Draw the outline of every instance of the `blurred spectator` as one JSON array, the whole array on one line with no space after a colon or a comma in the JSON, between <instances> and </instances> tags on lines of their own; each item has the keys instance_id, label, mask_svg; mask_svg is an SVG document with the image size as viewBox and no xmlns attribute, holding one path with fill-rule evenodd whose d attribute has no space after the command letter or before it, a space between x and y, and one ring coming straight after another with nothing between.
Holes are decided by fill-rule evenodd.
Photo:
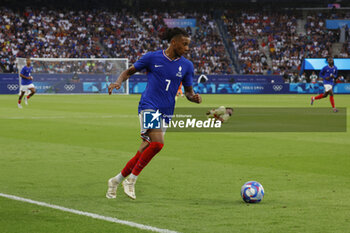
<instances>
[{"instance_id":1,"label":"blurred spectator","mask_svg":"<svg viewBox=\"0 0 350 233\"><path fill-rule=\"evenodd\" d=\"M336 83L344 83L345 81L344 77L341 73L336 80Z\"/></svg>"},{"instance_id":2,"label":"blurred spectator","mask_svg":"<svg viewBox=\"0 0 350 233\"><path fill-rule=\"evenodd\" d=\"M289 83L297 83L298 81L298 77L297 73L293 72L290 72L288 76L289 76Z\"/></svg>"},{"instance_id":3,"label":"blurred spectator","mask_svg":"<svg viewBox=\"0 0 350 233\"><path fill-rule=\"evenodd\" d=\"M97 42L98 36L101 31L99 16L101 12L96 11L88 12L79 11L75 12L66 10L56 11L43 9L39 10L33 10L27 7L24 12L19 13L3 7L0 11L0 21L1 25L0 32L0 47L1 51L0 56L2 67L6 72L15 72L17 69L15 62L15 57L35 57L68 58L82 58L107 57Z\"/></svg>"},{"instance_id":4,"label":"blurred spectator","mask_svg":"<svg viewBox=\"0 0 350 233\"><path fill-rule=\"evenodd\" d=\"M160 49L167 47L167 42L159 40L159 34L163 33L167 27L163 19L171 19L196 18L197 28L194 30L188 27L186 30L191 36L191 46L190 53L188 58L194 63L195 73L200 74L232 74L233 72L231 62L226 53L221 36L216 32L216 23L210 15L204 13L200 14L195 12L179 12L175 11L171 12L159 12L155 10L151 12L141 12L138 16L139 21L142 22L143 27L147 29L148 33L147 37L151 39L153 44Z\"/></svg>"},{"instance_id":5,"label":"blurred spectator","mask_svg":"<svg viewBox=\"0 0 350 233\"><path fill-rule=\"evenodd\" d=\"M125 10L114 12L102 10L77 11L61 10L48 10L44 8L37 10L26 8L24 12L14 12L10 9L0 8L0 58L1 69L6 72L17 72L15 61L17 57L84 58L104 58L109 57L128 58L131 65L146 52L164 48L168 43L160 40L158 34L164 32L166 27L163 18L196 18L198 27L195 31L190 28L186 28L192 38L191 52L188 56L194 64L195 73L214 74L233 74L232 65L226 53L221 37L217 32L214 20L206 14L175 12L142 12L135 18L132 14ZM53 64L39 69L53 72L64 72L73 68L72 66L61 67L57 64ZM103 68L91 64L87 64L84 69L79 66L78 72L94 72ZM142 26L137 23L141 22Z\"/></svg>"},{"instance_id":6,"label":"blurred spectator","mask_svg":"<svg viewBox=\"0 0 350 233\"><path fill-rule=\"evenodd\" d=\"M301 83L307 83L306 73L304 72L303 74L299 76L298 82Z\"/></svg>"},{"instance_id":7,"label":"blurred spectator","mask_svg":"<svg viewBox=\"0 0 350 233\"><path fill-rule=\"evenodd\" d=\"M315 71L313 71L309 78L310 82L314 84L317 83L318 76L316 75Z\"/></svg>"},{"instance_id":8,"label":"blurred spectator","mask_svg":"<svg viewBox=\"0 0 350 233\"><path fill-rule=\"evenodd\" d=\"M342 47L340 52L339 55L340 58L350 58L350 42L345 42Z\"/></svg>"},{"instance_id":9,"label":"blurred spectator","mask_svg":"<svg viewBox=\"0 0 350 233\"><path fill-rule=\"evenodd\" d=\"M237 52L238 58L244 74L261 74L261 69L255 67L262 67L263 73L267 73L268 68L272 69L272 73L276 75L282 75L286 72L295 72L300 71L302 60L307 57L312 58L323 57L327 57L331 54L332 44L339 40L339 30L332 31L325 28L325 21L329 15L321 13L308 13L305 27L306 35L301 35L297 34L297 21L298 11L288 12L284 11L278 12L262 12L249 10L251 11L236 12L227 10L222 18L228 29L228 34L231 36L233 45ZM256 57L262 57L267 55L271 61L269 66L267 62L258 66ZM343 56L347 56L347 43L343 52Z\"/></svg>"},{"instance_id":10,"label":"blurred spectator","mask_svg":"<svg viewBox=\"0 0 350 233\"><path fill-rule=\"evenodd\" d=\"M182 12L174 10L164 11L153 10L132 14L127 10L112 11L104 10L84 10L79 11L63 10L35 9L27 8L23 11L16 12L5 8L0 8L0 67L3 72L17 72L17 67L15 62L17 57L84 58L103 58L112 57L129 59L129 64L135 63L145 52L166 48L167 42L159 39L159 34L163 33L167 26L163 19L195 18L197 23L196 28L186 28L191 37L191 51L187 56L194 64L196 74L233 74L231 60L225 48L222 37L218 32L216 22L210 14L193 11ZM350 13L346 11L328 12L306 12L305 36L297 33L297 18L303 18L299 11L283 11L273 12L253 10L238 11L226 10L222 17L232 44L237 54L239 66L244 74L263 74L284 75L289 78L300 71L302 60L306 58L317 58L329 56L332 52L332 44L339 41L339 30L327 30L325 26L325 19L350 19ZM109 72L114 69L111 64L87 63L82 62L78 65L55 63L40 67L43 72L65 72L74 70L74 72ZM350 58L349 28L346 26L346 39L338 56L342 58ZM299 78L295 78L292 82L297 82Z\"/></svg>"}]
</instances>

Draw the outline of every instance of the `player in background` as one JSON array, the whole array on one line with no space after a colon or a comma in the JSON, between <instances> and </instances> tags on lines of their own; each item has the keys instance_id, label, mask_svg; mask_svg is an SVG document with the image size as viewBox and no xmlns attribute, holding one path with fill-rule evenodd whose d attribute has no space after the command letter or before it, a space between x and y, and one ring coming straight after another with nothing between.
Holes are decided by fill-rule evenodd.
<instances>
[{"instance_id":1,"label":"player in background","mask_svg":"<svg viewBox=\"0 0 350 233\"><path fill-rule=\"evenodd\" d=\"M21 103L23 97L25 93L26 93L29 89L31 93L27 96L24 97L25 104L28 105L28 99L32 97L36 92L35 85L34 87L33 81L33 77L31 76L32 70L33 72L33 67L31 66L31 62L30 58L27 58L26 61L26 66L23 67L20 73L21 80L20 95L18 101L18 108L22 108Z\"/></svg>"},{"instance_id":2,"label":"player in background","mask_svg":"<svg viewBox=\"0 0 350 233\"><path fill-rule=\"evenodd\" d=\"M107 198L116 198L116 193L118 185L122 182L125 194L131 198L136 200L135 189L135 183L141 171L150 161L156 154L160 152L164 144L164 135L165 129L143 129L143 112L147 110L161 111L159 112L170 117L173 113L175 105L175 97L177 93L180 82L182 82L185 90L185 95L189 101L200 104L202 100L200 95L194 93L192 85L194 73L193 63L182 56L189 51L190 38L185 30L178 28L173 28L166 31L163 38L169 41L169 47L165 50L160 50L153 52L149 52L144 55L133 65L128 69L122 72L115 83L109 84L109 94L111 94L114 88L119 89L123 82L138 71L146 70L148 79L147 86L141 97L138 109L141 126L141 137L142 141L140 146L134 157L130 159L126 165L119 174L113 177L108 180L108 189L106 195Z\"/></svg>"},{"instance_id":3,"label":"player in background","mask_svg":"<svg viewBox=\"0 0 350 233\"><path fill-rule=\"evenodd\" d=\"M214 119L219 120L223 123L227 122L230 117L232 116L233 112L233 108L225 108L224 106L220 106L220 107L216 109L212 109L207 112L206 114L208 118L216 118Z\"/></svg>"},{"instance_id":4,"label":"player in background","mask_svg":"<svg viewBox=\"0 0 350 233\"><path fill-rule=\"evenodd\" d=\"M185 97L184 96L182 89L182 82L181 82L178 89L176 97L177 96Z\"/></svg>"},{"instance_id":5,"label":"player in background","mask_svg":"<svg viewBox=\"0 0 350 233\"><path fill-rule=\"evenodd\" d=\"M338 73L338 69L337 68L334 64L334 62L333 58L329 58L327 59L328 65L324 67L321 71L319 76L323 78L324 79L323 81L325 92L315 97L311 97L311 105L313 105L314 101L319 99L326 98L329 94L330 96L330 101L334 112L338 112L339 111L335 108L333 89L334 81L337 77Z\"/></svg>"}]
</instances>

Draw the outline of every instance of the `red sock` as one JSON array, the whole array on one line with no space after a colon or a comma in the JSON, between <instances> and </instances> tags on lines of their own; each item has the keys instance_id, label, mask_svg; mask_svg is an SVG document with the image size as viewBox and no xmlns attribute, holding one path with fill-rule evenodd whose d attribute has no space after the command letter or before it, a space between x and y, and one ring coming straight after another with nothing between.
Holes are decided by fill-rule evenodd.
<instances>
[{"instance_id":1,"label":"red sock","mask_svg":"<svg viewBox=\"0 0 350 233\"><path fill-rule=\"evenodd\" d=\"M121 172L121 174L125 177L126 177L130 174L138 160L139 160L141 153L142 152L137 151L136 155L131 159L128 162Z\"/></svg>"},{"instance_id":2,"label":"red sock","mask_svg":"<svg viewBox=\"0 0 350 233\"><path fill-rule=\"evenodd\" d=\"M320 99L324 97L324 95L322 94L319 95L314 98L316 99Z\"/></svg>"},{"instance_id":3,"label":"red sock","mask_svg":"<svg viewBox=\"0 0 350 233\"><path fill-rule=\"evenodd\" d=\"M332 96L330 96L330 101L333 108L335 108L334 97Z\"/></svg>"},{"instance_id":4,"label":"red sock","mask_svg":"<svg viewBox=\"0 0 350 233\"><path fill-rule=\"evenodd\" d=\"M138 176L142 170L150 161L162 148L164 144L163 144L159 142L151 142L144 152L142 154L133 169L132 172L133 175Z\"/></svg>"},{"instance_id":5,"label":"red sock","mask_svg":"<svg viewBox=\"0 0 350 233\"><path fill-rule=\"evenodd\" d=\"M28 95L27 98L28 99L32 96L30 95Z\"/></svg>"},{"instance_id":6,"label":"red sock","mask_svg":"<svg viewBox=\"0 0 350 233\"><path fill-rule=\"evenodd\" d=\"M21 104L21 100L18 100L18 103Z\"/></svg>"}]
</instances>

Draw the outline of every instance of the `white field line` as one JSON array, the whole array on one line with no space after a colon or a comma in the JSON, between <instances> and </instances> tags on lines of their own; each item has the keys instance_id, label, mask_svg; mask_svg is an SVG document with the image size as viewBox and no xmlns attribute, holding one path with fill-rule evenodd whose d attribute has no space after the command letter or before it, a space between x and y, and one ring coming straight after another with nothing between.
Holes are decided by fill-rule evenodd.
<instances>
[{"instance_id":1,"label":"white field line","mask_svg":"<svg viewBox=\"0 0 350 233\"><path fill-rule=\"evenodd\" d=\"M81 211L64 207L60 206L37 201L12 195L1 193L0 192L0 196L3 197L10 199L19 201L33 204L58 210L75 214L90 217L96 219L102 220L119 224L128 225L126 226L134 227L139 229L162 233L178 233L178 232L166 229L163 229L147 225L145 225L129 221L117 219L112 217L104 216L97 214Z\"/></svg>"}]
</instances>

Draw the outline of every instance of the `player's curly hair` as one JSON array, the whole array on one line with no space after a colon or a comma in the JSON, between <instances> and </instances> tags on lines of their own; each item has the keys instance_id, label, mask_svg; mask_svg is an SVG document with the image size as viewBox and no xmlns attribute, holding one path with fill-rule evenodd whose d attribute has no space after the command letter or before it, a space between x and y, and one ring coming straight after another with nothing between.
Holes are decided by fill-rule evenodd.
<instances>
[{"instance_id":1,"label":"player's curly hair","mask_svg":"<svg viewBox=\"0 0 350 233\"><path fill-rule=\"evenodd\" d=\"M189 37L189 34L186 32L187 31L181 28L176 27L174 28L167 28L165 32L159 37L163 40L167 40L169 42L176 36L181 35L187 37Z\"/></svg>"}]
</instances>

